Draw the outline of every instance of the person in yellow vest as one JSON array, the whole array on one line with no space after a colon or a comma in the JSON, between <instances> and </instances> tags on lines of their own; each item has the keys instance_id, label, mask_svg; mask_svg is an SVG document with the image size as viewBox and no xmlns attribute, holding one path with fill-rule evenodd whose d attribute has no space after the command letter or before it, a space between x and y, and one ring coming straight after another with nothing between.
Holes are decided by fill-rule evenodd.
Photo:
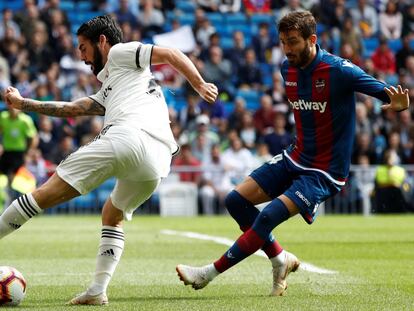
<instances>
[{"instance_id":1,"label":"person in yellow vest","mask_svg":"<svg viewBox=\"0 0 414 311\"><path fill-rule=\"evenodd\" d=\"M398 213L405 212L407 208L407 203L404 196L405 192L409 191L411 187L406 182L407 178L407 174L405 169L397 164L397 160L398 158L395 152L391 150L387 150L384 155L384 164L378 166L375 178L375 207L374 211L378 213Z\"/></svg>"},{"instance_id":2,"label":"person in yellow vest","mask_svg":"<svg viewBox=\"0 0 414 311\"><path fill-rule=\"evenodd\" d=\"M0 112L0 132L2 137L3 153L0 158L0 174L5 174L8 178L8 184L11 185L15 175L19 169L24 163L24 157L27 150L36 147L38 143L37 131L33 121L27 114L8 106L8 110Z\"/></svg>"}]
</instances>

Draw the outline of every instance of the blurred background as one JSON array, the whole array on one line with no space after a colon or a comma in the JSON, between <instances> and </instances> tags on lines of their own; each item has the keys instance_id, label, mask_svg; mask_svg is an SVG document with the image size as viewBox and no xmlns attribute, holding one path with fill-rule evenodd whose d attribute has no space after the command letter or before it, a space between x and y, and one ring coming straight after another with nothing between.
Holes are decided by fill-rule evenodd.
<instances>
[{"instance_id":1,"label":"blurred background","mask_svg":"<svg viewBox=\"0 0 414 311\"><path fill-rule=\"evenodd\" d=\"M295 135L292 112L287 102L279 69L284 57L279 43L276 23L286 13L299 10L311 10L318 21L318 41L322 48L348 59L375 77L393 85L399 84L410 90L411 104L414 98L414 5L412 1L361 0L355 1L331 0L283 1L259 0L98 0L84 1L54 0L0 0L0 92L10 85L16 86L23 96L43 100L59 100L68 101L97 92L101 86L87 65L80 61L77 49L76 31L82 23L97 15L110 14L117 19L124 33L124 40L164 44L175 43L187 54L207 81L215 83L220 91L219 99L213 104L204 103L184 79L168 65L153 66L152 70L163 90L170 112L171 126L176 139L182 146L181 152L173 159L172 172L155 193L137 212L166 215L224 214L223 197L252 170L279 153L293 141ZM343 190L320 207L320 213L364 214L381 213L405 213L413 211L414 139L413 107L403 112L381 111L382 102L357 93L356 116L356 134L349 182ZM46 180L54 171L59 162L76 149L92 140L100 131L104 120L100 117L56 118L10 110L0 101L0 125L1 137L0 154L0 209L17 195L31 191ZM99 213L115 182L112 178L92 192L48 211L48 213Z\"/></svg>"}]
</instances>

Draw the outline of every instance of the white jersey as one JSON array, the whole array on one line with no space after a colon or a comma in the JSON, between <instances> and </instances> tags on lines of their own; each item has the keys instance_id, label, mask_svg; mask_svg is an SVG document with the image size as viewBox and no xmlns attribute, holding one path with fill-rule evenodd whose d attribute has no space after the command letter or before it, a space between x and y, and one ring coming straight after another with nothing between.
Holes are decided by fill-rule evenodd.
<instances>
[{"instance_id":1,"label":"white jersey","mask_svg":"<svg viewBox=\"0 0 414 311\"><path fill-rule=\"evenodd\" d=\"M136 42L115 44L110 50L108 55L108 59L104 67L97 76L98 80L103 83L101 88L95 95L89 96L94 100L106 108L104 125L119 125L128 126L143 130L155 138L168 145L172 153L176 152L178 148L169 125L170 123L168 109L164 97L160 88L156 83L153 76L150 71L150 64L153 45Z\"/></svg>"}]
</instances>

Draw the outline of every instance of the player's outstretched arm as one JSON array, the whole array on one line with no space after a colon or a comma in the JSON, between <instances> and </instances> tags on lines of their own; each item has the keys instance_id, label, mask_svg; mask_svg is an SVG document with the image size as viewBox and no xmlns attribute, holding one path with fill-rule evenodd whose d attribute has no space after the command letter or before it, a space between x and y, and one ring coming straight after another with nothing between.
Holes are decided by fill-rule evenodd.
<instances>
[{"instance_id":1,"label":"player's outstretched arm","mask_svg":"<svg viewBox=\"0 0 414 311\"><path fill-rule=\"evenodd\" d=\"M6 89L5 98L6 104L16 109L24 111L32 111L51 116L62 117L72 117L90 115L105 115L105 108L101 105L90 98L87 97L81 98L72 102L56 101L39 101L22 97L17 89L13 87L9 87Z\"/></svg>"},{"instance_id":2,"label":"player's outstretched arm","mask_svg":"<svg viewBox=\"0 0 414 311\"><path fill-rule=\"evenodd\" d=\"M391 109L397 112L403 111L404 110L408 108L410 103L409 97L409 93L408 89L402 89L401 85L398 85L397 88L393 86L389 88L385 87L384 89L385 91L388 95L390 99L390 103L382 106L382 109L385 110Z\"/></svg>"},{"instance_id":3,"label":"player's outstretched arm","mask_svg":"<svg viewBox=\"0 0 414 311\"><path fill-rule=\"evenodd\" d=\"M172 66L185 77L202 98L209 102L213 102L216 100L218 93L217 87L214 84L205 82L196 68L189 58L177 49L173 48L167 48L156 46L154 46L151 58L151 63L154 64L168 63Z\"/></svg>"}]
</instances>

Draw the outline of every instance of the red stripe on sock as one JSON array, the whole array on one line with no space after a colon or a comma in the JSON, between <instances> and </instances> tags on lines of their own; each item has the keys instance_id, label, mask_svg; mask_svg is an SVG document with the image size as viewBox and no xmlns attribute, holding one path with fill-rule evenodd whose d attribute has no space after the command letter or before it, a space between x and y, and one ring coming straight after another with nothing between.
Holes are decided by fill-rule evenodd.
<instances>
[{"instance_id":1,"label":"red stripe on sock","mask_svg":"<svg viewBox=\"0 0 414 311\"><path fill-rule=\"evenodd\" d=\"M229 268L231 267L231 266L226 256L224 254L222 257L213 263L216 269L219 273L221 273L225 271Z\"/></svg>"},{"instance_id":2,"label":"red stripe on sock","mask_svg":"<svg viewBox=\"0 0 414 311\"><path fill-rule=\"evenodd\" d=\"M237 243L239 247L242 252L249 255L253 253L262 247L265 241L252 229L250 227L250 229L240 236L236 243Z\"/></svg>"},{"instance_id":3,"label":"red stripe on sock","mask_svg":"<svg viewBox=\"0 0 414 311\"><path fill-rule=\"evenodd\" d=\"M268 257L268 258L272 258L276 256L282 252L283 250L283 249L280 244L276 241L275 240L272 244L265 246L267 247L262 248L264 252L265 252Z\"/></svg>"}]
</instances>

